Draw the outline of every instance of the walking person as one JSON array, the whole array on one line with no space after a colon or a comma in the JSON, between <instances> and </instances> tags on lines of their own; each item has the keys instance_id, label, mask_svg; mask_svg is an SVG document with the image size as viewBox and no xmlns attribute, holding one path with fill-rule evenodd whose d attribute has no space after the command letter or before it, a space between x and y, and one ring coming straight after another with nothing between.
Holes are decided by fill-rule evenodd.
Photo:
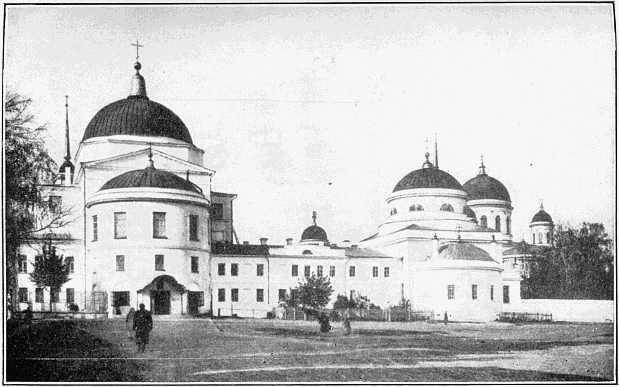
<instances>
[{"instance_id":1,"label":"walking person","mask_svg":"<svg viewBox=\"0 0 619 387\"><path fill-rule=\"evenodd\" d=\"M128 334L130 340L133 341L135 340L135 337L133 329L134 320L135 312L136 314L135 308L132 307L128 313L126 317L126 327Z\"/></svg>"},{"instance_id":2,"label":"walking person","mask_svg":"<svg viewBox=\"0 0 619 387\"><path fill-rule=\"evenodd\" d=\"M149 342L149 334L153 327L152 316L150 312L145 310L145 306L142 302L139 306L139 310L134 314L133 327L135 331L135 335L136 343L138 346L138 352L144 352L146 346Z\"/></svg>"}]
</instances>

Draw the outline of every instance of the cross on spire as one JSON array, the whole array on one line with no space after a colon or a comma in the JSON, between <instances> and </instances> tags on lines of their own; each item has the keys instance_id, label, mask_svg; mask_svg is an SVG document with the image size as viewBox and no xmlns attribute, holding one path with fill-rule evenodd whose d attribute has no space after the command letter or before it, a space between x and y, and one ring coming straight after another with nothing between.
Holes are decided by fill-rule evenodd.
<instances>
[{"instance_id":1,"label":"cross on spire","mask_svg":"<svg viewBox=\"0 0 619 387\"><path fill-rule=\"evenodd\" d=\"M312 220L313 218L313 224L316 225L317 213L316 211L313 211Z\"/></svg>"},{"instance_id":2,"label":"cross on spire","mask_svg":"<svg viewBox=\"0 0 619 387\"><path fill-rule=\"evenodd\" d=\"M428 143L429 145L430 141L427 136L424 141L426 144L426 153L430 152L429 151L429 148Z\"/></svg>"},{"instance_id":3,"label":"cross on spire","mask_svg":"<svg viewBox=\"0 0 619 387\"><path fill-rule=\"evenodd\" d=\"M136 40L136 44L131 44L131 45L136 47L136 61L139 61L139 49L140 47L144 47L143 45L139 45L139 42L137 38Z\"/></svg>"}]
</instances>

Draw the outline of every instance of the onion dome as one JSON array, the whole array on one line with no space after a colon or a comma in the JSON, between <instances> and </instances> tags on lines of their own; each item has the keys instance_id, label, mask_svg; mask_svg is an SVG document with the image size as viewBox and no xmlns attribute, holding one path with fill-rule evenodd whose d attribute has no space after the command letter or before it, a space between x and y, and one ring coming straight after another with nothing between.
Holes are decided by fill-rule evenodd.
<instances>
[{"instance_id":1,"label":"onion dome","mask_svg":"<svg viewBox=\"0 0 619 387\"><path fill-rule=\"evenodd\" d=\"M135 65L136 73L132 78L130 95L125 99L111 103L100 110L89 123L85 131L82 141L92 138L117 135L130 135L152 137L166 137L186 142L193 145L192 139L188 129L179 117L168 108L156 102L150 100L147 96L144 78L138 73L142 65L137 61Z\"/></svg>"},{"instance_id":2,"label":"onion dome","mask_svg":"<svg viewBox=\"0 0 619 387\"><path fill-rule=\"evenodd\" d=\"M489 199L500 200L511 202L511 199L508 191L504 185L498 180L487 175L485 171L485 167L482 158L482 163L480 167L480 171L478 175L466 182L463 186L463 188L469 196L469 200Z\"/></svg>"},{"instance_id":3,"label":"onion dome","mask_svg":"<svg viewBox=\"0 0 619 387\"><path fill-rule=\"evenodd\" d=\"M543 203L541 203L539 212L535 214L531 222L531 223L540 222L544 222L553 223L551 216L546 212L544 211L543 207Z\"/></svg>"},{"instance_id":4,"label":"onion dome","mask_svg":"<svg viewBox=\"0 0 619 387\"><path fill-rule=\"evenodd\" d=\"M446 260L459 260L482 261L495 261L487 252L480 248L476 246L470 244L464 243L456 243L445 246L440 249L439 255L439 259Z\"/></svg>"},{"instance_id":5,"label":"onion dome","mask_svg":"<svg viewBox=\"0 0 619 387\"><path fill-rule=\"evenodd\" d=\"M429 154L425 153L426 159L421 169L413 171L402 178L394 188L393 192L410 189L432 188L445 189L463 190L463 188L459 182L452 176L448 173L441 170L433 166L429 161Z\"/></svg>"},{"instance_id":6,"label":"onion dome","mask_svg":"<svg viewBox=\"0 0 619 387\"><path fill-rule=\"evenodd\" d=\"M319 227L316 223L316 219L317 215L315 211L314 211L312 216L313 220L313 225L310 226L303 231L301 239L301 242L318 241L324 242L328 244L329 243L328 239L327 234L323 228Z\"/></svg>"}]
</instances>

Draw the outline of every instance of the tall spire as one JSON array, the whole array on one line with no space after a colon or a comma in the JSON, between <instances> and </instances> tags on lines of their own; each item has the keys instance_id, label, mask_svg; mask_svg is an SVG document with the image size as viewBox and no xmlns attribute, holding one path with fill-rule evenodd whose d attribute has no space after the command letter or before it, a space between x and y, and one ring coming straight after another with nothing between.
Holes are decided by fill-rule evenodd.
<instances>
[{"instance_id":1,"label":"tall spire","mask_svg":"<svg viewBox=\"0 0 619 387\"><path fill-rule=\"evenodd\" d=\"M543 203L543 199L541 199L540 206L540 211L544 211Z\"/></svg>"},{"instance_id":2,"label":"tall spire","mask_svg":"<svg viewBox=\"0 0 619 387\"><path fill-rule=\"evenodd\" d=\"M149 154L148 152L149 161L148 168L154 168L154 161L152 159L153 155L152 150L152 143L149 143Z\"/></svg>"},{"instance_id":3,"label":"tall spire","mask_svg":"<svg viewBox=\"0 0 619 387\"><path fill-rule=\"evenodd\" d=\"M435 132L435 146L434 163L434 167L438 169L439 168L438 159L438 153L437 136Z\"/></svg>"},{"instance_id":4,"label":"tall spire","mask_svg":"<svg viewBox=\"0 0 619 387\"><path fill-rule=\"evenodd\" d=\"M485 166L483 160L483 155L481 155L481 163L479 171L479 175L486 175Z\"/></svg>"},{"instance_id":5,"label":"tall spire","mask_svg":"<svg viewBox=\"0 0 619 387\"><path fill-rule=\"evenodd\" d=\"M136 74L132 77L131 86L130 96L138 96L147 97L146 87L145 85L145 81L143 77L139 72L141 68L141 64L139 61L139 48L144 46L140 45L139 46L139 42L136 38L136 44L131 44L132 46L136 46L136 62L134 65L134 69L136 70Z\"/></svg>"},{"instance_id":6,"label":"tall spire","mask_svg":"<svg viewBox=\"0 0 619 387\"><path fill-rule=\"evenodd\" d=\"M65 159L66 161L70 161L71 157L70 150L70 143L69 128L68 107L68 95L65 96L66 100L66 105L65 103L66 111L66 154Z\"/></svg>"}]
</instances>

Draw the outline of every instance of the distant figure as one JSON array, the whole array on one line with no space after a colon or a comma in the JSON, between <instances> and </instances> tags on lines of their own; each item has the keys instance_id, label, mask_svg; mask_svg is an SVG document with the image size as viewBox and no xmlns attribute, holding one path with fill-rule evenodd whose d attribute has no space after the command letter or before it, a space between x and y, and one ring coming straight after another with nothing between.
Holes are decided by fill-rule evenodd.
<instances>
[{"instance_id":1,"label":"distant figure","mask_svg":"<svg viewBox=\"0 0 619 387\"><path fill-rule=\"evenodd\" d=\"M135 308L132 307L128 313L126 317L126 326L128 333L129 338L132 342L133 341L135 340L135 336L133 330L134 321L134 317L135 313L136 313Z\"/></svg>"},{"instance_id":2,"label":"distant figure","mask_svg":"<svg viewBox=\"0 0 619 387\"><path fill-rule=\"evenodd\" d=\"M133 327L135 331L135 335L136 343L138 347L138 352L144 352L146 346L149 342L149 334L153 327L152 316L150 312L145 310L145 306L142 302L139 306L139 310L134 314Z\"/></svg>"},{"instance_id":3,"label":"distant figure","mask_svg":"<svg viewBox=\"0 0 619 387\"><path fill-rule=\"evenodd\" d=\"M331 329L329 318L326 314L327 313L321 313L318 318L320 325L320 332L324 333L328 333Z\"/></svg>"},{"instance_id":4,"label":"distant figure","mask_svg":"<svg viewBox=\"0 0 619 387\"><path fill-rule=\"evenodd\" d=\"M444 314L444 324L447 325L448 323L448 315L446 311Z\"/></svg>"},{"instance_id":5,"label":"distant figure","mask_svg":"<svg viewBox=\"0 0 619 387\"><path fill-rule=\"evenodd\" d=\"M347 336L349 336L351 333L351 327L350 320L347 318L346 318L343 324L344 329L345 331L344 335Z\"/></svg>"},{"instance_id":6,"label":"distant figure","mask_svg":"<svg viewBox=\"0 0 619 387\"><path fill-rule=\"evenodd\" d=\"M24 322L26 325L30 325L32 322L33 318L33 314L30 304L25 311L24 314Z\"/></svg>"}]
</instances>

